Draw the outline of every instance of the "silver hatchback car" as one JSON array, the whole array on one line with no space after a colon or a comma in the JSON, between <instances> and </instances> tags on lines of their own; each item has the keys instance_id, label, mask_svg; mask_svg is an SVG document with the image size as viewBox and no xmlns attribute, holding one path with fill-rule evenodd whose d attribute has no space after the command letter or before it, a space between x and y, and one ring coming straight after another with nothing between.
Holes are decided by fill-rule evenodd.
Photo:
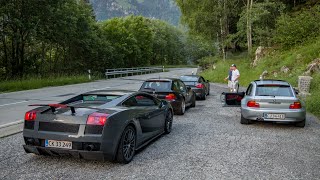
<instances>
[{"instance_id":1,"label":"silver hatchback car","mask_svg":"<svg viewBox=\"0 0 320 180\"><path fill-rule=\"evenodd\" d=\"M289 122L294 123L298 127L304 127L306 120L306 110L304 105L298 98L294 89L288 82L280 80L257 80L252 82L251 82L246 91L244 97L241 101L241 124L249 124L253 121L264 121L285 122Z\"/></svg>"}]
</instances>

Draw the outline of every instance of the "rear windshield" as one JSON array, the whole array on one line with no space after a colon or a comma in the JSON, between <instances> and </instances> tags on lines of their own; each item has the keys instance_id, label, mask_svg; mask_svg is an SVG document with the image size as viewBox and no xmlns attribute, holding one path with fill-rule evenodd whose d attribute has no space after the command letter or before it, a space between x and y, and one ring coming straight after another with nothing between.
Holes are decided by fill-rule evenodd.
<instances>
[{"instance_id":1,"label":"rear windshield","mask_svg":"<svg viewBox=\"0 0 320 180\"><path fill-rule=\"evenodd\" d=\"M271 84L273 85L259 85L256 90L256 96L280 96L289 97L293 97L293 94L291 89L290 86L284 85L277 85Z\"/></svg>"},{"instance_id":2,"label":"rear windshield","mask_svg":"<svg viewBox=\"0 0 320 180\"><path fill-rule=\"evenodd\" d=\"M141 88L144 89L148 89L156 91L164 91L171 90L171 82L167 81L146 81L148 82L144 82Z\"/></svg>"},{"instance_id":3,"label":"rear windshield","mask_svg":"<svg viewBox=\"0 0 320 180\"><path fill-rule=\"evenodd\" d=\"M82 95L82 99L80 99L76 101L72 102L67 105L70 105L76 107L87 107L96 108L109 102L110 102L115 99L120 97L122 96L114 95Z\"/></svg>"},{"instance_id":4,"label":"rear windshield","mask_svg":"<svg viewBox=\"0 0 320 180\"><path fill-rule=\"evenodd\" d=\"M84 95L83 97L83 101L88 102L100 101L105 102L109 102L121 96L111 95Z\"/></svg>"},{"instance_id":5,"label":"rear windshield","mask_svg":"<svg viewBox=\"0 0 320 180\"><path fill-rule=\"evenodd\" d=\"M198 77L194 76L182 76L179 78L183 81L187 81L196 82L198 81Z\"/></svg>"}]
</instances>

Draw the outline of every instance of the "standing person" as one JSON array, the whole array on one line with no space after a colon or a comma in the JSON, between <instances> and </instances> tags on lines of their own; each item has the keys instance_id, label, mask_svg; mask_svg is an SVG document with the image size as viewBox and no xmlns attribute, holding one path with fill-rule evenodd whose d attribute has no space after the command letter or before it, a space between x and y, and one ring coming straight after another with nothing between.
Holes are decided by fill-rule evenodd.
<instances>
[{"instance_id":1,"label":"standing person","mask_svg":"<svg viewBox=\"0 0 320 180\"><path fill-rule=\"evenodd\" d=\"M229 92L232 92L232 85L231 81L233 69L233 67L230 67L228 74L228 76L223 80L228 81L228 84Z\"/></svg>"},{"instance_id":2,"label":"standing person","mask_svg":"<svg viewBox=\"0 0 320 180\"><path fill-rule=\"evenodd\" d=\"M232 73L231 82L232 85L231 92L238 92L239 84L240 73L235 64L233 64L231 65L232 69Z\"/></svg>"}]
</instances>

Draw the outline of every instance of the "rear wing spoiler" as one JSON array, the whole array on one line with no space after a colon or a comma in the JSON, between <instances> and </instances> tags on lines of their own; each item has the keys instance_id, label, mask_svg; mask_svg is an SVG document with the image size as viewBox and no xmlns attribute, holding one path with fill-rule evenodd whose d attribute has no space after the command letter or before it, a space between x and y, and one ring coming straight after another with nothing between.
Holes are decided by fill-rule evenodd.
<instances>
[{"instance_id":1,"label":"rear wing spoiler","mask_svg":"<svg viewBox=\"0 0 320 180\"><path fill-rule=\"evenodd\" d=\"M33 105L28 105L31 106L46 107L50 107L51 111L54 112L55 112L57 108L70 108L73 115L74 114L76 113L75 108L85 108L89 109L102 110L98 108L86 107L77 106L75 107L76 106L71 106L63 104L31 104Z\"/></svg>"}]
</instances>

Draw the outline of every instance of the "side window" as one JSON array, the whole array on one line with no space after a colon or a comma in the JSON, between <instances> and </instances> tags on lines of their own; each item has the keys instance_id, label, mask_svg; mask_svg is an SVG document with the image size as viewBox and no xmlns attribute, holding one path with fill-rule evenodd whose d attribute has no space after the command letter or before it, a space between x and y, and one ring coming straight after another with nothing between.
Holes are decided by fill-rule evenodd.
<instances>
[{"instance_id":1,"label":"side window","mask_svg":"<svg viewBox=\"0 0 320 180\"><path fill-rule=\"evenodd\" d=\"M145 95L141 94L143 95L137 95L136 94L135 99L137 103L137 106L155 106L157 105L153 97L151 96Z\"/></svg>"},{"instance_id":2,"label":"side window","mask_svg":"<svg viewBox=\"0 0 320 180\"><path fill-rule=\"evenodd\" d=\"M178 92L179 92L179 85L177 81L173 81L172 87L173 85L172 90Z\"/></svg>"},{"instance_id":3,"label":"side window","mask_svg":"<svg viewBox=\"0 0 320 180\"><path fill-rule=\"evenodd\" d=\"M183 82L179 81L179 88L180 92L187 92L187 90L185 84Z\"/></svg>"},{"instance_id":4,"label":"side window","mask_svg":"<svg viewBox=\"0 0 320 180\"><path fill-rule=\"evenodd\" d=\"M122 105L128 107L137 106L137 102L135 97L132 97L128 99L124 102L123 103Z\"/></svg>"},{"instance_id":5,"label":"side window","mask_svg":"<svg viewBox=\"0 0 320 180\"><path fill-rule=\"evenodd\" d=\"M246 95L251 95L252 94L252 90L253 86L254 85L250 84L246 92Z\"/></svg>"}]
</instances>

